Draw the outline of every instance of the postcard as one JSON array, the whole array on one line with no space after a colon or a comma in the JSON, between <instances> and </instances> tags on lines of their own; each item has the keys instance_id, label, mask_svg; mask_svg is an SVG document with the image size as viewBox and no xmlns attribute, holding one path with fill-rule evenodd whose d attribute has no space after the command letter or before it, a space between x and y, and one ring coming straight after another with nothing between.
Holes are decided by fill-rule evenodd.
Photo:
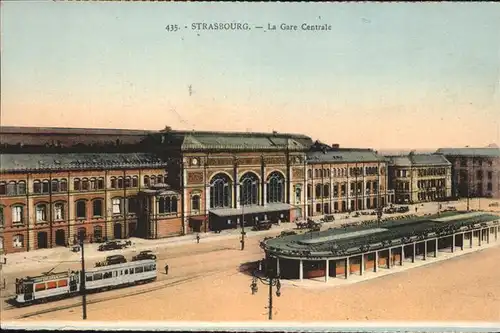
<instances>
[{"instance_id":1,"label":"postcard","mask_svg":"<svg viewBox=\"0 0 500 333\"><path fill-rule=\"evenodd\" d=\"M500 271L498 267L500 219L500 92L499 88L500 12L495 3L291 3L8 1L1 6L2 32L0 159L0 274L2 328L133 329L205 330L328 331L494 331L500 327Z\"/></svg>"}]
</instances>

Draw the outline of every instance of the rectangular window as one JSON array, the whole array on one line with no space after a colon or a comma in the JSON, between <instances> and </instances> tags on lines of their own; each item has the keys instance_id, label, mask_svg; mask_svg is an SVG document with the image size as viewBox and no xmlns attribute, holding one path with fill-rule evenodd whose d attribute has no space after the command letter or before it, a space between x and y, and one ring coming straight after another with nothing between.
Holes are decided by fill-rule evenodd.
<instances>
[{"instance_id":1,"label":"rectangular window","mask_svg":"<svg viewBox=\"0 0 500 333\"><path fill-rule=\"evenodd\" d=\"M99 178L97 182L98 183L97 187L98 185L98 189L104 189L104 180L103 178Z\"/></svg>"},{"instance_id":2,"label":"rectangular window","mask_svg":"<svg viewBox=\"0 0 500 333\"><path fill-rule=\"evenodd\" d=\"M92 277L94 276L90 275L87 275L86 278L86 282L90 282L93 281Z\"/></svg>"},{"instance_id":3,"label":"rectangular window","mask_svg":"<svg viewBox=\"0 0 500 333\"><path fill-rule=\"evenodd\" d=\"M55 281L50 281L46 283L47 289L52 289L57 288L57 282Z\"/></svg>"},{"instance_id":4,"label":"rectangular window","mask_svg":"<svg viewBox=\"0 0 500 333\"><path fill-rule=\"evenodd\" d=\"M130 274L134 274L134 269L132 268L129 269Z\"/></svg>"},{"instance_id":5,"label":"rectangular window","mask_svg":"<svg viewBox=\"0 0 500 333\"><path fill-rule=\"evenodd\" d=\"M19 206L16 206L12 208L12 222L15 223L22 223L23 221L23 207Z\"/></svg>"},{"instance_id":6,"label":"rectangular window","mask_svg":"<svg viewBox=\"0 0 500 333\"><path fill-rule=\"evenodd\" d=\"M64 280L59 280L57 283L58 287L66 287L67 285L68 284L66 279L62 279Z\"/></svg>"},{"instance_id":7,"label":"rectangular window","mask_svg":"<svg viewBox=\"0 0 500 333\"><path fill-rule=\"evenodd\" d=\"M48 181L44 181L42 184L42 193L49 193L49 183Z\"/></svg>"},{"instance_id":8,"label":"rectangular window","mask_svg":"<svg viewBox=\"0 0 500 333\"><path fill-rule=\"evenodd\" d=\"M36 221L39 222L46 221L47 219L46 205L42 204L36 206Z\"/></svg>"},{"instance_id":9,"label":"rectangular window","mask_svg":"<svg viewBox=\"0 0 500 333\"><path fill-rule=\"evenodd\" d=\"M142 273L143 271L143 267L136 267L135 269L135 273Z\"/></svg>"},{"instance_id":10,"label":"rectangular window","mask_svg":"<svg viewBox=\"0 0 500 333\"><path fill-rule=\"evenodd\" d=\"M46 289L46 287L45 283L39 283L35 285L35 291L42 291Z\"/></svg>"},{"instance_id":11,"label":"rectangular window","mask_svg":"<svg viewBox=\"0 0 500 333\"><path fill-rule=\"evenodd\" d=\"M112 213L115 214L120 214L121 212L121 200L119 199L112 199Z\"/></svg>"},{"instance_id":12,"label":"rectangular window","mask_svg":"<svg viewBox=\"0 0 500 333\"><path fill-rule=\"evenodd\" d=\"M95 274L94 275L93 279L94 281L98 280L102 280L102 273L97 273Z\"/></svg>"},{"instance_id":13,"label":"rectangular window","mask_svg":"<svg viewBox=\"0 0 500 333\"><path fill-rule=\"evenodd\" d=\"M64 205L60 203L59 204L55 204L54 209L54 219L57 220L63 220L64 218Z\"/></svg>"}]
</instances>

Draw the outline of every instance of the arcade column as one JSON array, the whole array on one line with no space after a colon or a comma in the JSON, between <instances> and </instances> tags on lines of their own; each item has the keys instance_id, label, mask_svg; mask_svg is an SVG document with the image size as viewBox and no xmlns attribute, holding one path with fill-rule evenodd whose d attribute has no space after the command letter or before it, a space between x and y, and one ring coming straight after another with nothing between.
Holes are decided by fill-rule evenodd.
<instances>
[{"instance_id":1,"label":"arcade column","mask_svg":"<svg viewBox=\"0 0 500 333\"><path fill-rule=\"evenodd\" d=\"M302 258L299 262L299 277L300 281L303 281L303 262Z\"/></svg>"},{"instance_id":2,"label":"arcade column","mask_svg":"<svg viewBox=\"0 0 500 333\"><path fill-rule=\"evenodd\" d=\"M329 261L327 258L326 262L325 271L325 283L327 283L329 279Z\"/></svg>"}]
</instances>

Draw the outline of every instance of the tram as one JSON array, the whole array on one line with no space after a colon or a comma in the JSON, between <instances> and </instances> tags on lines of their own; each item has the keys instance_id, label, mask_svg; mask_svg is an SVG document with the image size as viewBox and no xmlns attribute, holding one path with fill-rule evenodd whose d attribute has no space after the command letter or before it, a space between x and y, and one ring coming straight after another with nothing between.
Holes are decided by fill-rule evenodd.
<instances>
[{"instance_id":1,"label":"tram","mask_svg":"<svg viewBox=\"0 0 500 333\"><path fill-rule=\"evenodd\" d=\"M75 296L81 293L81 282L82 276L81 271L73 271L69 271L16 279L16 296L14 300L18 305L29 305L40 302L45 302L63 298ZM97 266L95 268L85 271L85 290L89 292L99 292L113 288L129 286L156 280L157 276L156 260L148 259L111 265Z\"/></svg>"}]
</instances>

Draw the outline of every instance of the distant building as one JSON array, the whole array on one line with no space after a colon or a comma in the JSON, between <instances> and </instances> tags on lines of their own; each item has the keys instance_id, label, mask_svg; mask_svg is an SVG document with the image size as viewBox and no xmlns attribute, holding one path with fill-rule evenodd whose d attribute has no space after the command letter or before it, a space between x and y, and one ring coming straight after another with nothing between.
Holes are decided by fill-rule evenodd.
<instances>
[{"instance_id":1,"label":"distant building","mask_svg":"<svg viewBox=\"0 0 500 333\"><path fill-rule=\"evenodd\" d=\"M386 159L370 149L357 149L341 148L337 145L328 146L316 140L307 154L307 198L308 216L328 214L340 212L374 209L392 202L394 193L388 189L387 166Z\"/></svg>"},{"instance_id":2,"label":"distant building","mask_svg":"<svg viewBox=\"0 0 500 333\"><path fill-rule=\"evenodd\" d=\"M483 148L441 148L436 151L436 154L440 154L446 157L452 164L452 190L453 196L462 198L469 197L485 197L500 198L500 149L493 145Z\"/></svg>"},{"instance_id":3,"label":"distant building","mask_svg":"<svg viewBox=\"0 0 500 333\"><path fill-rule=\"evenodd\" d=\"M395 191L395 202L399 204L406 203L414 203L441 200L451 197L452 193L451 176L452 172L451 168L451 164L443 155L427 154L417 154L411 153L404 156L388 156L389 161L389 187Z\"/></svg>"}]
</instances>

